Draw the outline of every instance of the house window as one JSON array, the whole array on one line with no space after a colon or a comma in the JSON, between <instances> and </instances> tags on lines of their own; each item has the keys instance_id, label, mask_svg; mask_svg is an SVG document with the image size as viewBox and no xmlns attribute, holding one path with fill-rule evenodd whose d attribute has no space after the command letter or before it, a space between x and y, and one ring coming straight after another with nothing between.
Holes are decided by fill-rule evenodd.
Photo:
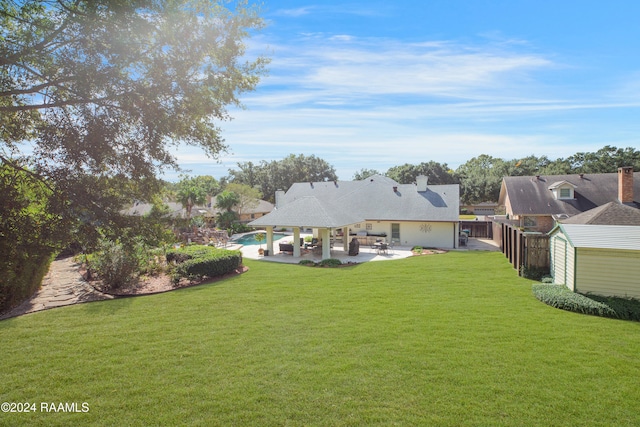
<instances>
[{"instance_id":1,"label":"house window","mask_svg":"<svg viewBox=\"0 0 640 427\"><path fill-rule=\"evenodd\" d=\"M561 199L566 199L571 198L571 189L569 188L561 188L560 190L560 194L559 194Z\"/></svg>"},{"instance_id":2,"label":"house window","mask_svg":"<svg viewBox=\"0 0 640 427\"><path fill-rule=\"evenodd\" d=\"M396 242L400 242L400 224L398 223L392 223L391 226L391 235L392 241Z\"/></svg>"},{"instance_id":3,"label":"house window","mask_svg":"<svg viewBox=\"0 0 640 427\"><path fill-rule=\"evenodd\" d=\"M537 225L537 218L535 217L524 217L524 226L527 227L536 227Z\"/></svg>"}]
</instances>

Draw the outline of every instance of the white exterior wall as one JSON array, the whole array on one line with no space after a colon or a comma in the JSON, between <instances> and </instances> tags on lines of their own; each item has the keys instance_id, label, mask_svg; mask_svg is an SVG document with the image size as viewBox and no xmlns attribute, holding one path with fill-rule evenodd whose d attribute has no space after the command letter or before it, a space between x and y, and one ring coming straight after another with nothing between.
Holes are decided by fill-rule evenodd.
<instances>
[{"instance_id":1,"label":"white exterior wall","mask_svg":"<svg viewBox=\"0 0 640 427\"><path fill-rule=\"evenodd\" d=\"M607 249L595 249L579 248L577 252L576 291L582 293L589 293L612 296L640 298L640 251Z\"/></svg>"},{"instance_id":2,"label":"white exterior wall","mask_svg":"<svg viewBox=\"0 0 640 427\"><path fill-rule=\"evenodd\" d=\"M400 224L400 246L420 246L447 249L453 249L455 244L457 244L458 228L458 223L448 222L412 222L390 221L370 221L361 223L359 228L354 226L350 227L352 232L367 231L370 233L386 233L386 240L391 241L391 224L396 223ZM368 231L367 224L372 225Z\"/></svg>"}]
</instances>

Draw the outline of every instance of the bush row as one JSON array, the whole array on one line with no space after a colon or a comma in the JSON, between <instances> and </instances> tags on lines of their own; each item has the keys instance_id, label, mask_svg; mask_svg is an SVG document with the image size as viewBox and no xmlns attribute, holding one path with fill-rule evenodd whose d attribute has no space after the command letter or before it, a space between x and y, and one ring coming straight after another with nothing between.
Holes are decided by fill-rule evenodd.
<instances>
[{"instance_id":1,"label":"bush row","mask_svg":"<svg viewBox=\"0 0 640 427\"><path fill-rule=\"evenodd\" d=\"M551 306L565 310L580 313L625 320L631 320L640 321L640 301L633 299L578 294L572 291L563 285L539 284L534 284L532 288L535 297L541 301Z\"/></svg>"},{"instance_id":2,"label":"bush row","mask_svg":"<svg viewBox=\"0 0 640 427\"><path fill-rule=\"evenodd\" d=\"M183 278L190 280L199 280L206 277L210 278L220 276L232 272L242 265L242 256L240 251L234 251L205 246L189 246L184 248L169 251L166 256L168 262L176 263L172 278L176 282Z\"/></svg>"},{"instance_id":3,"label":"bush row","mask_svg":"<svg viewBox=\"0 0 640 427\"><path fill-rule=\"evenodd\" d=\"M342 265L342 262L338 259L325 259L318 262L317 263L312 260L300 260L299 265L313 266L326 267L337 267Z\"/></svg>"},{"instance_id":4,"label":"bush row","mask_svg":"<svg viewBox=\"0 0 640 427\"><path fill-rule=\"evenodd\" d=\"M0 263L0 270L3 271L0 281L0 313L10 310L29 298L38 290L54 256L48 254L38 255L39 254L14 253L12 258L4 259Z\"/></svg>"}]
</instances>

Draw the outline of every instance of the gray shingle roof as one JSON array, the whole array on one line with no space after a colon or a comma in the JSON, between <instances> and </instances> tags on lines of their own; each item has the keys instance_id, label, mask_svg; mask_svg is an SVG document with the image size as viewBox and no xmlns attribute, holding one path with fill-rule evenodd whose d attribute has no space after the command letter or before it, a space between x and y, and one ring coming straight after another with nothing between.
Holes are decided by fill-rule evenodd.
<instances>
[{"instance_id":1,"label":"gray shingle roof","mask_svg":"<svg viewBox=\"0 0 640 427\"><path fill-rule=\"evenodd\" d=\"M512 210L515 215L553 215L564 214L573 216L613 201L618 201L618 174L614 173L600 174L569 175L505 177L502 184L499 204L504 205L507 194L511 205ZM575 186L575 199L563 200L556 200L549 188L553 183L565 181ZM634 194L637 199L640 194L640 172L634 172ZM636 201L635 206L640 208L640 204Z\"/></svg>"},{"instance_id":2,"label":"gray shingle roof","mask_svg":"<svg viewBox=\"0 0 640 427\"><path fill-rule=\"evenodd\" d=\"M376 175L360 181L348 181L301 183L294 184L280 199L280 206L269 214L248 224L254 226L290 226L339 227L368 220L421 221L458 221L459 209L459 185L430 185L425 192L418 192L415 184L400 184L389 178Z\"/></svg>"},{"instance_id":3,"label":"gray shingle roof","mask_svg":"<svg viewBox=\"0 0 640 427\"><path fill-rule=\"evenodd\" d=\"M621 204L617 202L611 202L561 221L560 222L564 224L587 224L610 225L625 225L640 226L640 209L635 208Z\"/></svg>"}]
</instances>

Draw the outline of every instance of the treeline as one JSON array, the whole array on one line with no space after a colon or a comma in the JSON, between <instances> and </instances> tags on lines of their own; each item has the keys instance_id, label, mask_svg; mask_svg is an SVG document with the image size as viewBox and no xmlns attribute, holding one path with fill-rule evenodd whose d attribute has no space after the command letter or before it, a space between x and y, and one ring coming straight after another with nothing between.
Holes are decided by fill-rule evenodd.
<instances>
[{"instance_id":1,"label":"treeline","mask_svg":"<svg viewBox=\"0 0 640 427\"><path fill-rule=\"evenodd\" d=\"M392 167L385 172L372 169L361 169L352 178L357 181L375 174L384 175L402 184L415 182L417 175L427 175L431 184L461 184L461 203L469 204L498 200L502 177L508 176L558 175L582 173L603 173L616 172L619 166L633 166L635 170L640 170L640 152L632 147L624 148L606 146L595 152L579 152L566 158L551 160L546 156L539 157L532 155L523 158L507 160L484 154L473 158L453 170L445 163L430 161L417 164L406 164ZM280 161L263 161L257 164L250 162L237 163L237 168L229 170L229 175L220 181L243 184L260 190L265 199L273 201L276 189L286 190L295 182L338 180L334 167L318 157L292 154Z\"/></svg>"}]
</instances>

